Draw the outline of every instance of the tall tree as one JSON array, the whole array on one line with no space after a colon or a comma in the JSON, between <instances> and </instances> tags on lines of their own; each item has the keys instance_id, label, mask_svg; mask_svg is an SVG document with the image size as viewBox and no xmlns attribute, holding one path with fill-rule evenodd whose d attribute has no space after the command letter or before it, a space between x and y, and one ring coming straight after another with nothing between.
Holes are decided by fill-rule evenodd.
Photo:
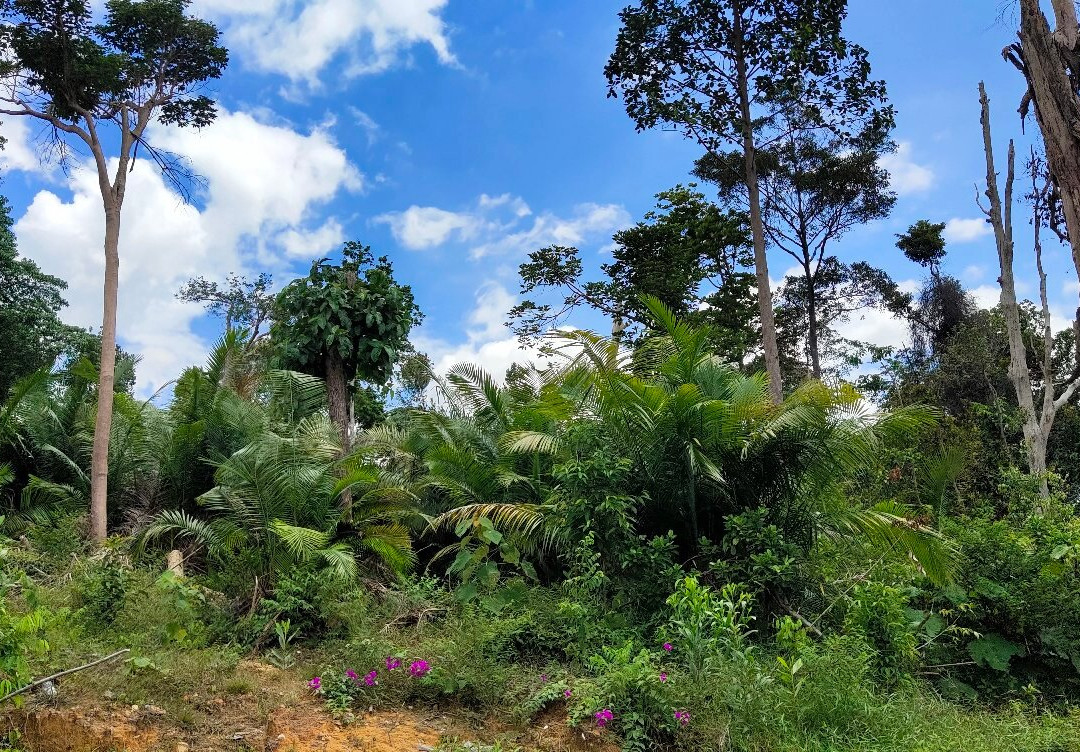
<instances>
[{"instance_id":1,"label":"tall tree","mask_svg":"<svg viewBox=\"0 0 1080 752\"><path fill-rule=\"evenodd\" d=\"M1050 433L1056 414L1070 399L1080 384L1080 377L1072 375L1063 384L1055 384L1054 359L1054 344L1047 293L1047 280L1042 261L1041 229L1046 221L1049 186L1039 185L1040 165L1036 158L1031 161L1034 244L1035 263L1040 286L1042 340L1035 354L1041 362L1041 405L1036 409L1036 388L1033 384L1015 287L1012 206L1015 175L1015 147L1010 139L1003 197L999 188L991 137L989 100L984 86L980 81L981 122L986 165L986 194L989 205L983 208L994 230L1000 268L1001 306L1008 336L1010 362L1009 373L1022 415L1024 439L1030 473L1040 477L1042 497L1048 497L1049 491L1046 479L1046 451Z\"/></svg>"},{"instance_id":2,"label":"tall tree","mask_svg":"<svg viewBox=\"0 0 1080 752\"><path fill-rule=\"evenodd\" d=\"M821 379L822 369L819 339L828 323L820 320L828 308L825 297L832 297L835 304L841 284L852 281L859 270L851 270L826 252L852 227L888 216L897 198L889 188L889 174L879 166L879 157L895 149L886 131L878 123L849 139L817 126L817 119L800 106L792 105L780 116L785 134L757 153L757 175L763 227L768 244L785 252L797 262L801 273L797 296L788 296L790 302L798 300L804 311L806 349L813 377ZM720 154L708 153L695 164L695 174L717 185L723 201L750 210L743 153L737 151Z\"/></svg>"},{"instance_id":3,"label":"tall tree","mask_svg":"<svg viewBox=\"0 0 1080 752\"><path fill-rule=\"evenodd\" d=\"M787 277L777 293L777 317L785 379L800 380L808 375L819 380L825 371L840 372L859 365L868 353L873 355L881 349L873 344L841 336L839 326L851 320L852 316L876 309L899 315L906 311L910 299L886 273L866 262L844 263L834 256L826 256L812 268L812 274ZM799 362L798 368L793 368L789 360Z\"/></svg>"},{"instance_id":4,"label":"tall tree","mask_svg":"<svg viewBox=\"0 0 1080 752\"><path fill-rule=\"evenodd\" d=\"M112 419L120 227L128 174L139 147L176 179L175 164L147 141L147 129L155 120L163 125L203 127L213 121L217 112L213 101L198 91L204 83L221 75L228 61L228 52L218 44L219 33L214 24L185 15L190 0L107 0L103 24L93 23L91 0L3 0L0 9L5 24L0 29L2 91L0 115L33 117L51 127L56 145L81 144L89 150L94 162L105 216L104 263L104 298L97 414L92 455L90 539L103 542L107 533L108 446Z\"/></svg>"},{"instance_id":5,"label":"tall tree","mask_svg":"<svg viewBox=\"0 0 1080 752\"><path fill-rule=\"evenodd\" d=\"M191 279L177 292L176 298L183 301L201 303L209 314L224 319L226 331L236 328L244 331L250 342L263 335L262 328L271 316L275 295L269 291L272 281L271 274L261 273L253 281L244 276L230 273L223 285L200 276Z\"/></svg>"},{"instance_id":6,"label":"tall tree","mask_svg":"<svg viewBox=\"0 0 1080 752\"><path fill-rule=\"evenodd\" d=\"M535 342L541 335L567 322L573 312L584 305L611 317L618 337L637 337L654 322L641 296L653 296L679 315L700 323L712 323L716 349L740 365L754 346L756 315L752 291L753 277L747 270L753 262L744 213L722 210L692 186L679 186L656 194L656 207L634 226L613 234L612 262L600 265L605 278L588 282L578 249L555 246L534 251L520 267L521 294L530 296L510 311L511 327L524 342ZM546 290L558 290L562 296L555 305L541 301Z\"/></svg>"},{"instance_id":7,"label":"tall tree","mask_svg":"<svg viewBox=\"0 0 1080 752\"><path fill-rule=\"evenodd\" d=\"M868 123L887 130L893 118L891 108L884 106L885 88L883 82L871 80L867 52L844 38L840 30L847 11L847 0L641 0L621 12L622 27L605 70L611 96L621 96L628 114L640 130L669 124L702 145L708 153L720 156L727 144L741 148L754 251L763 347L773 401L781 401L783 392L762 214L757 152L789 134L783 119L778 117L791 101L800 100L813 127L831 130L839 139L861 132Z\"/></svg>"},{"instance_id":8,"label":"tall tree","mask_svg":"<svg viewBox=\"0 0 1080 752\"><path fill-rule=\"evenodd\" d=\"M943 235L946 223L934 223L924 219L913 223L905 233L897 234L897 246L909 260L929 269L932 278L936 279L939 275L940 265L946 254L946 242Z\"/></svg>"},{"instance_id":9,"label":"tall tree","mask_svg":"<svg viewBox=\"0 0 1080 752\"><path fill-rule=\"evenodd\" d=\"M402 349L408 345L409 331L421 319L410 288L395 281L391 264L385 256L375 260L369 248L353 240L343 246L341 263L333 265L327 257L313 262L309 276L292 281L278 294L276 315L271 330L271 339L282 367L322 377L326 380L329 414L340 435L342 451L347 451L350 443L352 420L350 416L351 395L360 381L379 386L387 384Z\"/></svg>"},{"instance_id":10,"label":"tall tree","mask_svg":"<svg viewBox=\"0 0 1080 752\"><path fill-rule=\"evenodd\" d=\"M1060 201L1066 228L1055 228L1070 244L1075 267L1080 275L1080 130L1075 126L1080 120L1080 35L1075 0L1051 0L1055 23L1052 29L1039 0L1020 0L1020 19L1019 42L1006 47L1002 54L1023 73L1028 86L1019 109L1022 118L1026 118L1032 104L1044 140L1047 162L1056 187L1052 200Z\"/></svg>"}]
</instances>

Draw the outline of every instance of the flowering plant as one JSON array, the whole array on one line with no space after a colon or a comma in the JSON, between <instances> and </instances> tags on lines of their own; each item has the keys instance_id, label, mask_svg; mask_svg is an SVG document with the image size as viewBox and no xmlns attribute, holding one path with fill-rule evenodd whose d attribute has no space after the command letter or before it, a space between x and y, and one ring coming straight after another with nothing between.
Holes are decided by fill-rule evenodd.
<instances>
[{"instance_id":1,"label":"flowering plant","mask_svg":"<svg viewBox=\"0 0 1080 752\"><path fill-rule=\"evenodd\" d=\"M594 713L596 724L599 728L603 728L612 720L614 716L611 710L607 708L601 710Z\"/></svg>"}]
</instances>

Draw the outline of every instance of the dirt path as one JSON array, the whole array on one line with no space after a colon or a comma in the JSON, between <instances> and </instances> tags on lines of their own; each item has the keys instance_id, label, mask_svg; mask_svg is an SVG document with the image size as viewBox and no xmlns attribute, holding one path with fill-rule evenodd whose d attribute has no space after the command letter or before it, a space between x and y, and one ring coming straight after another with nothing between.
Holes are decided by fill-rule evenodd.
<instances>
[{"instance_id":1,"label":"dirt path","mask_svg":"<svg viewBox=\"0 0 1080 752\"><path fill-rule=\"evenodd\" d=\"M294 677L259 662L243 665L244 675L255 678L250 692L216 697L185 696L191 707L171 714L153 705L127 706L85 693L55 705L32 699L24 708L5 715L5 728L21 732L20 745L29 752L356 752L425 752L449 740L472 741L481 748L501 740L503 750L523 749L529 752L617 752L618 746L597 731L583 733L568 727L563 708L551 708L526 729L509 727L495 719L479 719L466 713L432 708L388 708L361 714L353 723L342 723L329 715L318 700L294 688L303 684Z\"/></svg>"}]
</instances>

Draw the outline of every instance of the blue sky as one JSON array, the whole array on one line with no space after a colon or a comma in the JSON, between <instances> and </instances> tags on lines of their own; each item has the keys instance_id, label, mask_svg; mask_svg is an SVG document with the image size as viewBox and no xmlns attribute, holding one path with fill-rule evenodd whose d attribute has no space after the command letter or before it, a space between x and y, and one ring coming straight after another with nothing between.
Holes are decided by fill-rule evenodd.
<instances>
[{"instance_id":1,"label":"blue sky","mask_svg":"<svg viewBox=\"0 0 1080 752\"><path fill-rule=\"evenodd\" d=\"M270 271L281 285L348 239L358 239L393 258L399 279L412 285L427 319L414 338L443 368L461 360L478 360L496 372L524 356L502 322L518 291L516 269L529 251L552 243L580 246L588 266L599 267L612 232L642 216L658 191L685 181L698 149L671 132L637 133L618 102L607 98L602 70L615 38L622 0L195 0L194 9L220 23L233 62L214 92L223 107L219 122L201 132L158 130L157 142L188 157L205 182L193 205L187 207L168 191L149 163L140 163L133 173L123 219L119 332L124 346L141 355L139 390L149 394L190 363L201 363L219 325L172 297L187 277ZM1001 153L1009 136L1022 138L1015 109L1021 93L1019 76L999 55L1013 36L1014 20L983 0L885 2L852 0L847 35L870 50L875 76L885 79L898 113L898 153L887 161L900 199L890 219L853 231L837 248L842 259L869 259L912 287L920 274L894 247L894 236L920 217L949 223L950 254L945 267L964 281L985 305L996 299L996 254L973 197L984 170L978 123L977 82L987 81ZM71 283L67 319L86 326L100 323L102 213L93 178L79 157L67 173L35 156L41 134L35 125L10 118L0 126L9 143L0 157L5 192L13 202L21 251ZM1077 289L1069 255L1055 244L1048 260L1055 315L1076 308ZM850 335L899 345L904 325L872 311L848 324ZM1025 224L1017 222L1021 293L1034 291ZM781 254L771 257L771 275L778 280L790 266ZM604 325L586 316L581 325Z\"/></svg>"}]
</instances>

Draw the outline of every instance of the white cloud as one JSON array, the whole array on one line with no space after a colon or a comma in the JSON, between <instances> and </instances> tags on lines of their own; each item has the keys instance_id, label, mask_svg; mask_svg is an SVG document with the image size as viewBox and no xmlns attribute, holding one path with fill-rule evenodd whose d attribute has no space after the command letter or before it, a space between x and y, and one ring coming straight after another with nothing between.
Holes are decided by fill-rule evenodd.
<instances>
[{"instance_id":1,"label":"white cloud","mask_svg":"<svg viewBox=\"0 0 1080 752\"><path fill-rule=\"evenodd\" d=\"M962 274L965 279L969 281L978 281L982 279L986 272L985 268L979 265L973 265L966 266L962 273Z\"/></svg>"},{"instance_id":2,"label":"white cloud","mask_svg":"<svg viewBox=\"0 0 1080 752\"><path fill-rule=\"evenodd\" d=\"M408 250L421 250L442 245L453 236L459 239L466 239L473 236L482 220L469 213L457 213L433 207L423 207L414 205L402 212L394 212L381 215L375 218L376 222L389 224L393 235Z\"/></svg>"},{"instance_id":3,"label":"white cloud","mask_svg":"<svg viewBox=\"0 0 1080 752\"><path fill-rule=\"evenodd\" d=\"M891 187L900 195L906 195L923 192L932 187L935 177L931 168L915 163L912 157L912 147L910 142L899 142L896 152L881 157L878 161L880 165L889 172L891 179Z\"/></svg>"},{"instance_id":4,"label":"white cloud","mask_svg":"<svg viewBox=\"0 0 1080 752\"><path fill-rule=\"evenodd\" d=\"M951 218L946 224L944 235L945 240L950 243L966 243L975 241L992 233L992 229L984 218Z\"/></svg>"},{"instance_id":5,"label":"white cloud","mask_svg":"<svg viewBox=\"0 0 1080 752\"><path fill-rule=\"evenodd\" d=\"M344 228L336 219L330 218L321 226L312 230L306 230L299 228L291 228L277 235L277 241L286 255L294 258L314 260L327 254L342 244L344 240Z\"/></svg>"},{"instance_id":6,"label":"white cloud","mask_svg":"<svg viewBox=\"0 0 1080 752\"><path fill-rule=\"evenodd\" d=\"M490 239L475 246L470 251L471 258L478 259L492 255L521 255L548 245L578 246L588 240L603 237L630 224L630 215L621 205L585 203L575 206L569 218L562 218L550 213L545 213L535 217L531 226L517 231L505 231L513 228L502 228L492 233ZM522 219L523 215L518 214L517 219Z\"/></svg>"},{"instance_id":7,"label":"white cloud","mask_svg":"<svg viewBox=\"0 0 1080 752\"><path fill-rule=\"evenodd\" d=\"M140 393L152 393L186 366L202 362L208 347L190 328L202 312L200 306L176 301L173 295L186 279L196 275L219 278L230 272L272 271L280 275L287 270L290 256L319 256L340 239L342 228L333 218L311 227L311 210L344 190L359 188L360 177L343 152L321 129L305 135L280 126L266 125L243 113L222 112L217 122L199 132L169 131L152 134L160 146L190 157L192 168L206 179L201 209L181 203L148 161L139 161L130 176L121 229L118 330L122 346L143 357L138 370ZM40 190L15 228L21 251L69 282L64 319L76 324L98 328L101 322L103 217L95 172L89 164L80 164L66 178L67 200L48 190Z\"/></svg>"},{"instance_id":8,"label":"white cloud","mask_svg":"<svg viewBox=\"0 0 1080 752\"><path fill-rule=\"evenodd\" d=\"M453 343L441 338L427 335L423 327L416 329L412 338L417 347L431 357L435 373L444 373L454 366L463 363L471 363L479 365L496 378L501 379L509 366L515 363L540 363L543 359L537 348L522 346L505 325L509 309L518 301L503 285L489 279L476 291L475 306L466 318L466 341Z\"/></svg>"},{"instance_id":9,"label":"white cloud","mask_svg":"<svg viewBox=\"0 0 1080 752\"><path fill-rule=\"evenodd\" d=\"M6 116L0 126L0 136L5 139L4 147L0 152L0 170L12 171L40 172L44 174L51 174L57 165L48 160L42 161L42 151L34 145L34 141L40 140L40 134L34 136L31 129L39 123L26 116Z\"/></svg>"},{"instance_id":10,"label":"white cloud","mask_svg":"<svg viewBox=\"0 0 1080 752\"><path fill-rule=\"evenodd\" d=\"M469 254L474 259L495 255L519 255L553 244L577 246L587 241L602 237L630 224L630 216L622 206L611 204L582 203L573 208L569 217L560 217L548 211L536 216L521 197L504 194L497 196L482 194L470 210L452 211L436 207L414 205L403 211L384 214L375 218L376 222L388 224L395 239L407 249L416 250L438 247L450 242L462 243L474 241Z\"/></svg>"},{"instance_id":11,"label":"white cloud","mask_svg":"<svg viewBox=\"0 0 1080 752\"><path fill-rule=\"evenodd\" d=\"M356 107L350 106L348 109L357 125L364 130L367 136L368 146L372 145L379 138L381 130L377 122L368 114Z\"/></svg>"},{"instance_id":12,"label":"white cloud","mask_svg":"<svg viewBox=\"0 0 1080 752\"><path fill-rule=\"evenodd\" d=\"M983 309L989 309L999 305L1001 293L999 286L986 284L969 289L968 292L974 299L979 307Z\"/></svg>"},{"instance_id":13,"label":"white cloud","mask_svg":"<svg viewBox=\"0 0 1080 752\"><path fill-rule=\"evenodd\" d=\"M486 210L504 206L510 206L516 217L524 217L533 213L527 203L519 197L515 197L508 193L506 193L493 197L483 193L478 200L478 205L482 210Z\"/></svg>"},{"instance_id":14,"label":"white cloud","mask_svg":"<svg viewBox=\"0 0 1080 752\"><path fill-rule=\"evenodd\" d=\"M456 64L450 49L447 26L441 15L449 0L196 0L195 10L219 21L224 28L227 44L239 53L244 62L258 70L281 74L296 82L315 84L323 71L334 63L335 72L347 78L385 71L400 62L414 45L428 45L442 64Z\"/></svg>"}]
</instances>

